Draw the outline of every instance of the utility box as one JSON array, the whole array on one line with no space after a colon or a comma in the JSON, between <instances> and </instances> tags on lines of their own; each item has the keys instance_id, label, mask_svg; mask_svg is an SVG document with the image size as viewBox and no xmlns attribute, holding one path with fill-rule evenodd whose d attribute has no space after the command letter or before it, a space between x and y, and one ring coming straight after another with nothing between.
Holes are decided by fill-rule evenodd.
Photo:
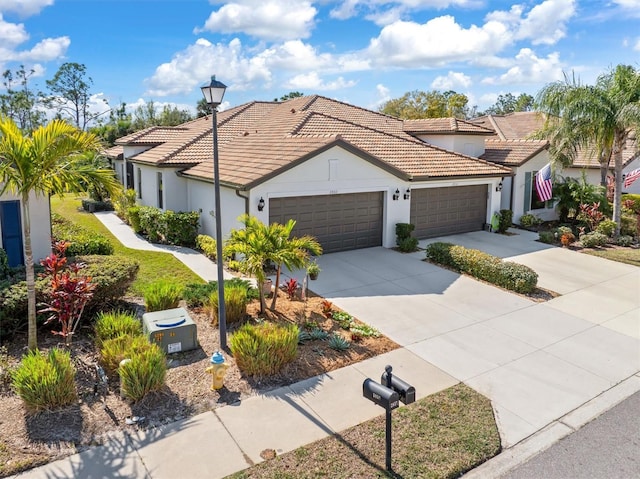
<instances>
[{"instance_id":1,"label":"utility box","mask_svg":"<svg viewBox=\"0 0 640 479\"><path fill-rule=\"evenodd\" d=\"M184 308L177 308L167 310L145 313L142 318L143 324L143 334L148 337L150 342L158 345L165 353L170 354L195 349L197 348L197 330L196 325L190 317Z\"/></svg>"}]
</instances>

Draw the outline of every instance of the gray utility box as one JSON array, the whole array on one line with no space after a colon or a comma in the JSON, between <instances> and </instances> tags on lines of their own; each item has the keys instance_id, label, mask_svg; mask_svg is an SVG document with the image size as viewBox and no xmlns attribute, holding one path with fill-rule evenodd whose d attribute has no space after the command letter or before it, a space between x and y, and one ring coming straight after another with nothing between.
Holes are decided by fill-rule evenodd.
<instances>
[{"instance_id":1,"label":"gray utility box","mask_svg":"<svg viewBox=\"0 0 640 479\"><path fill-rule=\"evenodd\" d=\"M172 309L147 313L143 314L143 334L148 337L149 341L156 344L166 353L170 354L197 348L197 332L196 325L183 307Z\"/></svg>"}]
</instances>

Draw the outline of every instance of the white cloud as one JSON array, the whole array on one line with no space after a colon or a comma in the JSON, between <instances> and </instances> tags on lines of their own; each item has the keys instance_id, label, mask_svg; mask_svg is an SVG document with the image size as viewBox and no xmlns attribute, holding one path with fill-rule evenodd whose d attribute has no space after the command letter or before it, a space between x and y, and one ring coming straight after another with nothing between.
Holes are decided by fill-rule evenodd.
<instances>
[{"instance_id":1,"label":"white cloud","mask_svg":"<svg viewBox=\"0 0 640 479\"><path fill-rule=\"evenodd\" d=\"M4 21L1 13L0 15L0 43L2 43L4 48L12 48L28 40L29 36L25 29L23 24L17 24Z\"/></svg>"},{"instance_id":2,"label":"white cloud","mask_svg":"<svg viewBox=\"0 0 640 479\"><path fill-rule=\"evenodd\" d=\"M257 55L257 57L261 58L268 67L274 69L284 69L294 71L299 71L331 67L336 61L331 54L318 54L316 48L299 40L293 40L267 49Z\"/></svg>"},{"instance_id":3,"label":"white cloud","mask_svg":"<svg viewBox=\"0 0 640 479\"><path fill-rule=\"evenodd\" d=\"M266 40L283 40L303 38L309 37L314 24L314 19L317 11L309 1L283 0L236 0L236 2L224 4L219 10L212 12L202 29L196 29L196 33L205 30L212 32L229 33L242 33Z\"/></svg>"},{"instance_id":4,"label":"white cloud","mask_svg":"<svg viewBox=\"0 0 640 479\"><path fill-rule=\"evenodd\" d=\"M17 52L15 54L14 60L25 61L40 61L44 62L54 60L64 56L71 42L69 38L65 36L63 37L45 39L39 42L29 50Z\"/></svg>"},{"instance_id":5,"label":"white cloud","mask_svg":"<svg viewBox=\"0 0 640 479\"><path fill-rule=\"evenodd\" d=\"M467 29L460 26L452 16L441 16L422 24L411 22L398 22L384 27L377 38L372 39L367 50L368 57L379 66L426 67L440 66L452 61L471 60L480 55L486 55L497 52L511 42L511 35L504 24L490 20L481 27L473 25Z\"/></svg>"},{"instance_id":6,"label":"white cloud","mask_svg":"<svg viewBox=\"0 0 640 479\"><path fill-rule=\"evenodd\" d=\"M563 75L562 65L557 52L551 53L545 58L539 58L531 49L523 48L516 56L514 60L514 65L505 73L497 77L489 77L482 80L482 83L487 84L496 85L507 84L546 83L562 79Z\"/></svg>"},{"instance_id":7,"label":"white cloud","mask_svg":"<svg viewBox=\"0 0 640 479\"><path fill-rule=\"evenodd\" d=\"M472 82L471 78L467 75L461 72L457 72L449 71L446 76L439 76L435 78L431 84L431 88L439 90L453 90L457 87L462 87L467 88L471 86Z\"/></svg>"},{"instance_id":8,"label":"white cloud","mask_svg":"<svg viewBox=\"0 0 640 479\"><path fill-rule=\"evenodd\" d=\"M516 39L530 39L533 45L542 44L554 44L566 35L566 24L570 18L574 16L576 12L575 0L546 0L540 4L533 7L522 21L519 30L516 35Z\"/></svg>"},{"instance_id":9,"label":"white cloud","mask_svg":"<svg viewBox=\"0 0 640 479\"><path fill-rule=\"evenodd\" d=\"M289 80L285 85L288 88L321 91L333 91L352 87L356 85L356 81L346 81L343 77L339 77L335 80L330 82L326 82L319 76L317 72L309 72L311 73L297 75Z\"/></svg>"},{"instance_id":10,"label":"white cloud","mask_svg":"<svg viewBox=\"0 0 640 479\"><path fill-rule=\"evenodd\" d=\"M187 93L207 81L212 74L217 74L224 83L237 90L243 90L253 86L268 86L271 81L271 74L264 64L264 59L258 56L251 58L244 55L242 51L242 45L239 39L234 39L227 45L219 43L215 45L204 39L198 39L195 43L184 50L175 54L172 60L157 67L153 76L145 81L148 88L145 95L161 97L174 94Z\"/></svg>"},{"instance_id":11,"label":"white cloud","mask_svg":"<svg viewBox=\"0 0 640 479\"><path fill-rule=\"evenodd\" d=\"M614 0L614 3L624 8L637 11L640 10L640 0Z\"/></svg>"},{"instance_id":12,"label":"white cloud","mask_svg":"<svg viewBox=\"0 0 640 479\"><path fill-rule=\"evenodd\" d=\"M411 12L436 9L438 10L450 7L471 7L483 4L480 0L344 0L330 11L330 16L337 19L344 20L354 17L364 11L368 13L364 16L379 25L385 25L396 21Z\"/></svg>"},{"instance_id":13,"label":"white cloud","mask_svg":"<svg viewBox=\"0 0 640 479\"><path fill-rule=\"evenodd\" d=\"M53 5L54 0L3 0L0 3L0 12L14 12L24 17L33 15L38 13L47 6Z\"/></svg>"},{"instance_id":14,"label":"white cloud","mask_svg":"<svg viewBox=\"0 0 640 479\"><path fill-rule=\"evenodd\" d=\"M640 51L640 38L638 38L633 48L636 51Z\"/></svg>"}]
</instances>

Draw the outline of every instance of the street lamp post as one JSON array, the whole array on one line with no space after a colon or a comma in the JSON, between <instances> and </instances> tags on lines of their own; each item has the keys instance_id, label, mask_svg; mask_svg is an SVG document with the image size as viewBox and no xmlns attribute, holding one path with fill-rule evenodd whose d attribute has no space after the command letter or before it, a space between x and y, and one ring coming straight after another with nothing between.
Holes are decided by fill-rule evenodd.
<instances>
[{"instance_id":1,"label":"street lamp post","mask_svg":"<svg viewBox=\"0 0 640 479\"><path fill-rule=\"evenodd\" d=\"M201 87L205 100L211 109L212 115L214 180L215 200L216 251L218 299L219 345L221 350L225 350L227 346L226 319L224 296L224 275L222 249L222 221L221 210L219 169L217 127L217 108L221 103L227 86L218 81L212 75L210 84Z\"/></svg>"}]
</instances>

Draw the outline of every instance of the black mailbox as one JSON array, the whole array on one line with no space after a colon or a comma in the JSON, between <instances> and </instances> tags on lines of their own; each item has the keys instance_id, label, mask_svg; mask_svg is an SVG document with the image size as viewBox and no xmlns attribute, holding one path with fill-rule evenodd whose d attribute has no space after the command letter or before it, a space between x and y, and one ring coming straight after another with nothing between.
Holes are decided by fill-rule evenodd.
<instances>
[{"instance_id":1,"label":"black mailbox","mask_svg":"<svg viewBox=\"0 0 640 479\"><path fill-rule=\"evenodd\" d=\"M399 407L399 396L397 392L378 383L368 378L363 383L363 396L373 402L389 411Z\"/></svg>"},{"instance_id":2,"label":"black mailbox","mask_svg":"<svg viewBox=\"0 0 640 479\"><path fill-rule=\"evenodd\" d=\"M415 388L406 382L395 375L391 374L391 386L392 390L398 394L400 401L405 404L410 404L415 402ZM381 377L381 384L386 385L387 383L387 372L384 372Z\"/></svg>"}]
</instances>

